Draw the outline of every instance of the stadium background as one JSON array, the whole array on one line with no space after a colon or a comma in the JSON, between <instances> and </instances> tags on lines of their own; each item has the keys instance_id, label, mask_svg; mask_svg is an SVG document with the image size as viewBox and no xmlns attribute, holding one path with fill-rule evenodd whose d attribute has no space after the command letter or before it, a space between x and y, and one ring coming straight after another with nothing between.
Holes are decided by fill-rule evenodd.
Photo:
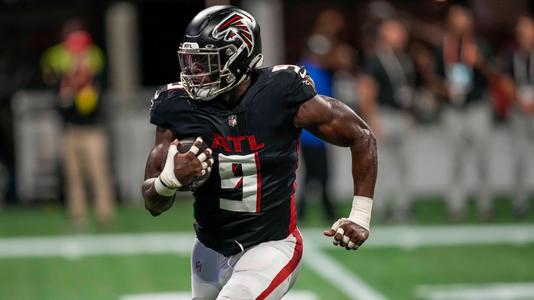
<instances>
[{"instance_id":1,"label":"stadium background","mask_svg":"<svg viewBox=\"0 0 534 300\"><path fill-rule=\"evenodd\" d=\"M145 159L151 146L154 128L148 124L148 108L151 96L156 86L177 80L178 66L175 50L186 24L200 9L222 1L32 1L2 0L0 4L0 125L0 299L179 299L190 290L188 251L192 240L192 210L189 195L181 195L174 208L159 218L152 218L143 208L139 190ZM301 225L306 240L305 259L300 279L288 299L534 299L534 213L515 215L512 203L515 185L513 128L502 106L494 105L492 130L489 139L489 178L494 206L492 217L481 220L474 201L469 201L463 220L451 222L446 204L452 189L450 179L453 158L446 126L439 121L428 124L417 124L405 133L414 151L405 159L411 167L405 189L410 190L410 215L400 220L386 216L375 217L370 241L355 254L334 248L319 234L326 225L318 201L312 196L309 214ZM63 182L59 166L60 122L54 110L54 93L43 82L39 65L42 52L58 42L61 25L73 16L81 19L106 55L107 65L103 75L104 123L110 139L110 160L118 207L114 226L103 230L92 221L84 233L73 232L64 208ZM230 2L250 11L261 25L266 64L299 63L314 22L320 13L331 8L339 10L345 18L342 39L358 50L355 73L370 50L365 31L369 14L393 8L407 24L413 40L424 40L426 29L443 26L448 9L453 4L466 5L474 11L477 33L491 45L494 64L514 46L514 24L519 14L532 12L533 4L529 1L397 1L389 3L380 1L243 1ZM330 192L336 201L339 216L346 214L350 206L351 185L348 150L329 146L331 178ZM531 149L527 161L527 182L534 186L534 157ZM476 188L476 173L471 165L465 177L468 184ZM391 172L386 165L380 172Z\"/></svg>"}]
</instances>

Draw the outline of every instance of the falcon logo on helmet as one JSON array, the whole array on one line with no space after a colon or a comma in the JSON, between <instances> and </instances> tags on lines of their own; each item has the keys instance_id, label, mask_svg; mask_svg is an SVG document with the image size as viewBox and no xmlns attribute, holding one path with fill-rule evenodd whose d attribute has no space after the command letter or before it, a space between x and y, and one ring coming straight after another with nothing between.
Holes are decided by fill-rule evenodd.
<instances>
[{"instance_id":1,"label":"falcon logo on helmet","mask_svg":"<svg viewBox=\"0 0 534 300\"><path fill-rule=\"evenodd\" d=\"M212 34L215 39L224 38L225 41L233 41L236 39L240 39L244 44L247 50L247 54L250 55L254 47L254 38L253 34L252 29L255 25L255 20L251 17L244 15L240 13L233 13L228 17L214 27Z\"/></svg>"},{"instance_id":2,"label":"falcon logo on helmet","mask_svg":"<svg viewBox=\"0 0 534 300\"><path fill-rule=\"evenodd\" d=\"M219 5L209 7L198 13L189 24L185 31L184 38L177 52L180 66L180 79L186 92L190 98L205 101L209 101L221 94L231 90L249 78L252 71L263 64L263 56L261 50L261 38L259 25L251 14L237 7L226 5Z\"/></svg>"}]
</instances>

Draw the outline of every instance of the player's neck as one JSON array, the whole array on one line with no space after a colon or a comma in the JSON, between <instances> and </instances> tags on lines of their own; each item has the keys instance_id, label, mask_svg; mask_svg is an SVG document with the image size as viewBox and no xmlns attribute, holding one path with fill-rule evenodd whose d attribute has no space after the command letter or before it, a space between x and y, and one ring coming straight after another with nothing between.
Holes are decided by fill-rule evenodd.
<instances>
[{"instance_id":1,"label":"player's neck","mask_svg":"<svg viewBox=\"0 0 534 300\"><path fill-rule=\"evenodd\" d=\"M249 77L241 83L236 87L227 93L221 95L221 103L226 107L230 109L234 108L240 102L242 97L249 87L251 82L251 78Z\"/></svg>"}]
</instances>

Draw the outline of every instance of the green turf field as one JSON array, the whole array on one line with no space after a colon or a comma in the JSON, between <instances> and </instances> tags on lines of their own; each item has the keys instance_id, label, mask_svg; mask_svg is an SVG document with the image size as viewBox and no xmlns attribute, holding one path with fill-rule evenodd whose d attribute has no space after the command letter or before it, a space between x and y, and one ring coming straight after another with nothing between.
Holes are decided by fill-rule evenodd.
<instances>
[{"instance_id":1,"label":"green turf field","mask_svg":"<svg viewBox=\"0 0 534 300\"><path fill-rule=\"evenodd\" d=\"M453 284L472 285L503 283L520 283L534 286L534 240L524 232L517 235L518 240L485 244L471 244L469 240L462 240L460 244L434 245L415 244L409 247L389 246L385 244L371 243L357 252L350 252L328 246L328 240L323 243L318 230L326 225L317 206L311 205L310 214L301 228L314 228L305 231L305 258L299 280L293 290L308 291L318 299L435 299L421 297L417 292L421 286L449 285ZM68 241L80 236L72 232L62 210L54 206L29 209L10 209L0 212L0 299L120 299L126 295L179 291L188 292L190 283L188 252L131 253L127 254L102 252L89 255L36 255L8 256L17 249L9 247L8 242L22 237L31 242L37 237L47 240L54 237ZM152 217L141 208L124 208L119 210L115 226L103 232L93 223L83 237L114 237L127 232L129 238L141 237L164 232L191 237L191 206L189 202L179 202L173 210L157 218ZM418 216L410 222L426 227L447 223L443 205L438 202L425 202L414 205ZM496 216L492 224L497 230L503 226L513 235L513 228L529 227L534 224L532 214L520 223L514 222L509 204L501 199L497 204ZM350 287L343 289L335 279L340 273L335 272L347 272ZM534 293L519 297L512 294L497 299L534 299ZM466 224L477 223L476 216L470 212ZM374 224L378 234L383 224ZM360 282L366 290L358 290ZM396 228L389 223L387 228ZM346 206L339 210L349 210Z\"/></svg>"}]
</instances>

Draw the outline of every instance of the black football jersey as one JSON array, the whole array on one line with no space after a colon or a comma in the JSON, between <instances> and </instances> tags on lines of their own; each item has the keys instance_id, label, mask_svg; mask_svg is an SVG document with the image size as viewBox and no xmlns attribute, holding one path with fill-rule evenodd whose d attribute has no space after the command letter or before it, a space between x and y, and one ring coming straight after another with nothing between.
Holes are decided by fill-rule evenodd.
<instances>
[{"instance_id":1,"label":"black football jersey","mask_svg":"<svg viewBox=\"0 0 534 300\"><path fill-rule=\"evenodd\" d=\"M210 101L193 100L189 98L180 83L163 86L156 93L152 101L150 116L151 123L170 130L178 139L182 138L202 136L204 142L211 147L215 161L210 177L203 185L194 191L194 206L195 228L198 239L207 246L220 253L229 256L262 242L283 239L296 228L294 197L300 130L294 126L293 120L300 104L312 98L316 93L313 82L304 69L289 64L267 68L257 69L251 75L251 84L238 104L232 109L225 108L217 98Z\"/></svg>"}]
</instances>

